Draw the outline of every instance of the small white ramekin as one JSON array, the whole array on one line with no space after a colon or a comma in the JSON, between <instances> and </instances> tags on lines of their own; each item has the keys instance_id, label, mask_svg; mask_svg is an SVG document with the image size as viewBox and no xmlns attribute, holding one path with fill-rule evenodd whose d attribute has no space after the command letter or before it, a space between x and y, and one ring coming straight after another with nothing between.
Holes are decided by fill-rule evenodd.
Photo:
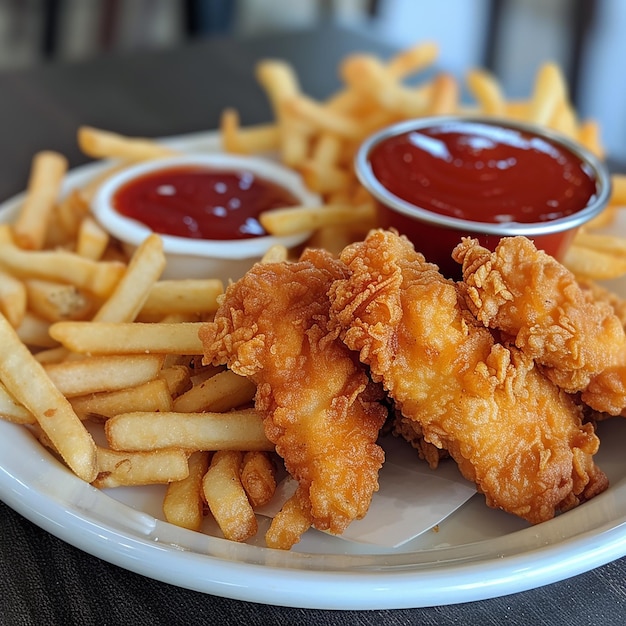
<instances>
[{"instance_id":1,"label":"small white ramekin","mask_svg":"<svg viewBox=\"0 0 626 626\"><path fill-rule=\"evenodd\" d=\"M119 188L134 179L153 172L187 165L200 166L218 170L249 171L258 177L281 186L297 198L301 206L319 206L322 200L305 186L299 174L269 159L219 153L206 154L191 154L152 160L129 166L114 174L101 185L92 202L92 213L104 229L121 242L130 255L153 231L144 224L121 214L114 208L112 199ZM203 240L160 234L167 260L163 278L218 278L225 282L239 278L273 246L279 244L291 250L306 241L311 236L310 231L287 236L269 236L232 240Z\"/></svg>"}]
</instances>

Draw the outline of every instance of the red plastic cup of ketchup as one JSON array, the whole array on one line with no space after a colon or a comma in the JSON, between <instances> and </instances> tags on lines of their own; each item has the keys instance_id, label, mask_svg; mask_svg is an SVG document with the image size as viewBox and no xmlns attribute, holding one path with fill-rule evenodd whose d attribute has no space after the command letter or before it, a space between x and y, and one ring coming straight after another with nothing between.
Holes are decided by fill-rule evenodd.
<instances>
[{"instance_id":1,"label":"red plastic cup of ketchup","mask_svg":"<svg viewBox=\"0 0 626 626\"><path fill-rule=\"evenodd\" d=\"M606 206L611 190L610 175L602 162L582 146L548 129L514 121L474 117L434 117L411 120L390 126L369 137L360 147L355 160L356 173L361 183L377 199L379 224L385 228L392 227L408 237L427 260L437 264L446 276L458 276L459 268L451 258L451 252L464 235L476 238L486 247L493 249L502 237L523 235L533 240L536 246L561 260L578 228L598 214Z\"/></svg>"}]
</instances>

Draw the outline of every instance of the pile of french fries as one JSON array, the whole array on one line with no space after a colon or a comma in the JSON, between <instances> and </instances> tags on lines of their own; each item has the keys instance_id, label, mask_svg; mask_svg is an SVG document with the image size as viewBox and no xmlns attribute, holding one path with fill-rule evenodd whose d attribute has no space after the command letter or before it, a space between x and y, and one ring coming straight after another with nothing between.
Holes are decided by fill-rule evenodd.
<instances>
[{"instance_id":1,"label":"pile of french fries","mask_svg":"<svg viewBox=\"0 0 626 626\"><path fill-rule=\"evenodd\" d=\"M131 257L90 215L89 205L94 192L110 174L134 162L176 154L173 149L153 141L86 127L79 129L78 143L87 156L108 161L101 175L64 195L60 191L68 166L63 155L47 151L35 155L24 201L15 220L0 227L0 417L28 428L80 478L100 488L154 484L167 485L163 506L165 520L198 531L210 512L226 538L243 542L257 532L255 509L271 500L276 490L277 457L263 430L262 417L253 409L254 384L226 369L203 365L197 329L214 315L224 284L214 279L161 280L166 261L159 236L149 236ZM496 80L483 70L470 71L466 82L476 101L470 106L460 104L458 81L444 73L420 82L418 77L436 61L437 46L425 42L384 61L361 53L347 57L338 68L344 84L340 91L322 102L303 94L293 69L284 61L268 60L258 64L258 77L275 111L272 124L242 127L236 109L224 110L219 131L225 152L271 155L301 173L308 186L323 198L322 207L289 207L264 213L262 225L273 235L315 230L309 244L337 251L365 234L375 223L374 201L359 184L351 167L356 149L367 135L386 125L410 117L467 112L520 119L554 127L603 157L597 123L577 120L560 69L551 63L541 68L529 100L508 102ZM600 233L626 203L626 176L614 175L611 203L605 212L579 232L565 262L582 279L603 279L626 275L626 239ZM263 261L285 260L288 251L280 247L272 249Z\"/></svg>"}]
</instances>

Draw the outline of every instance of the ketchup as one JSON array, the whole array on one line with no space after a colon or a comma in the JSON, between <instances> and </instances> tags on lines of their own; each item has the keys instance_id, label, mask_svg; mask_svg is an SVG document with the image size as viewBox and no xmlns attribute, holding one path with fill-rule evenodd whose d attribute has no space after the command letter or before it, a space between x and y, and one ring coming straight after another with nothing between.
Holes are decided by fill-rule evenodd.
<instances>
[{"instance_id":1,"label":"ketchup","mask_svg":"<svg viewBox=\"0 0 626 626\"><path fill-rule=\"evenodd\" d=\"M146 174L126 183L113 196L113 207L120 213L144 224L157 233L195 239L226 240L251 238L268 235L258 220L261 212L271 209L296 205L300 202L287 190L246 170L238 171L211 169L199 166L178 166Z\"/></svg>"},{"instance_id":2,"label":"ketchup","mask_svg":"<svg viewBox=\"0 0 626 626\"><path fill-rule=\"evenodd\" d=\"M383 140L372 149L369 159L374 174L385 188L398 197L414 205L442 215L479 222L502 223L514 222L525 223L545 222L564 217L583 209L596 193L596 184L592 173L577 156L562 146L521 130L476 122L459 124L451 121L407 132Z\"/></svg>"}]
</instances>

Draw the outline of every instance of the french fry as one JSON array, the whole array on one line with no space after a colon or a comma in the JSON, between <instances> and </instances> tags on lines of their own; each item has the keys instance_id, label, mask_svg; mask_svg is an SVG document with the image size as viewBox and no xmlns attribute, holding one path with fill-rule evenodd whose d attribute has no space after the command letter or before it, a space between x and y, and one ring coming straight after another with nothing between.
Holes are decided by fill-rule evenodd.
<instances>
[{"instance_id":1,"label":"french fry","mask_svg":"<svg viewBox=\"0 0 626 626\"><path fill-rule=\"evenodd\" d=\"M158 280L165 267L166 261L163 251L162 239L157 234L152 234L145 239L134 253L123 276L115 286L115 290L94 316L93 320L97 322L130 322L134 320L146 301L154 283Z\"/></svg>"},{"instance_id":2,"label":"french fry","mask_svg":"<svg viewBox=\"0 0 626 626\"><path fill-rule=\"evenodd\" d=\"M300 88L298 79L292 67L284 61L269 59L258 63L256 70L257 79L264 88L270 100L279 129L280 139L280 154L282 162L288 166L297 167L306 158L309 141L308 132L303 125L298 123L285 112L284 103L289 99L300 94Z\"/></svg>"},{"instance_id":3,"label":"french fry","mask_svg":"<svg viewBox=\"0 0 626 626\"><path fill-rule=\"evenodd\" d=\"M93 158L116 158L128 161L139 161L176 155L178 152L153 140L134 137L128 137L108 131L87 126L79 127L77 138L80 149L84 154Z\"/></svg>"},{"instance_id":4,"label":"french fry","mask_svg":"<svg viewBox=\"0 0 626 626\"><path fill-rule=\"evenodd\" d=\"M258 527L257 521L242 485L239 474L242 457L241 452L229 450L223 450L214 454L209 468L203 479L203 493L210 510L225 538L235 541L242 542L256 534Z\"/></svg>"},{"instance_id":5,"label":"french fry","mask_svg":"<svg viewBox=\"0 0 626 626\"><path fill-rule=\"evenodd\" d=\"M626 206L626 174L614 174L611 176L612 190L610 201L610 205L622 206Z\"/></svg>"},{"instance_id":6,"label":"french fry","mask_svg":"<svg viewBox=\"0 0 626 626\"><path fill-rule=\"evenodd\" d=\"M246 378L238 375L229 370L225 370L212 376L199 384L195 385L188 391L174 400L173 410L179 412L200 412L204 411L217 412L222 412L239 407L253 400L256 390L256 386Z\"/></svg>"},{"instance_id":7,"label":"french fry","mask_svg":"<svg viewBox=\"0 0 626 626\"><path fill-rule=\"evenodd\" d=\"M53 348L59 345L54 339L50 337L49 332L50 322L37 316L28 310L23 317L20 325L16 328L16 332L20 340L26 345L32 348Z\"/></svg>"},{"instance_id":8,"label":"french fry","mask_svg":"<svg viewBox=\"0 0 626 626\"><path fill-rule=\"evenodd\" d=\"M466 79L468 88L479 104L481 113L490 116L504 116L506 111L506 102L500 86L495 78L490 72L480 69L473 69L468 72Z\"/></svg>"},{"instance_id":9,"label":"french fry","mask_svg":"<svg viewBox=\"0 0 626 626\"><path fill-rule=\"evenodd\" d=\"M444 73L440 73L434 80L432 84L432 90L429 104L427 114L432 115L449 115L454 113L458 110L459 96L459 89L456 81L451 75Z\"/></svg>"},{"instance_id":10,"label":"french fry","mask_svg":"<svg viewBox=\"0 0 626 626\"><path fill-rule=\"evenodd\" d=\"M45 241L47 228L55 204L59 196L62 182L68 167L67 159L61 154L51 151L43 151L36 154L33 160L25 200L13 225L13 230L16 243L21 248L31 250L38 250L42 248Z\"/></svg>"},{"instance_id":11,"label":"french fry","mask_svg":"<svg viewBox=\"0 0 626 626\"><path fill-rule=\"evenodd\" d=\"M36 361L4 316L0 316L0 343L2 347L0 354L0 379L16 400L35 416L36 420L66 463L79 477L88 482L94 480L97 469L95 444L91 436L74 412L70 404L46 373L41 364Z\"/></svg>"},{"instance_id":12,"label":"french fry","mask_svg":"<svg viewBox=\"0 0 626 626\"><path fill-rule=\"evenodd\" d=\"M98 420L107 419L121 413L141 410L146 411L171 411L173 407L169 387L166 380L161 377L136 386L108 392L95 393L84 396L74 397L69 399L74 410L80 419L85 419L89 418Z\"/></svg>"},{"instance_id":13,"label":"french fry","mask_svg":"<svg viewBox=\"0 0 626 626\"><path fill-rule=\"evenodd\" d=\"M530 102L529 121L539 124L548 125L554 114L560 102L567 101L568 97L566 82L559 66L553 63L545 63L539 70L537 74L533 94Z\"/></svg>"},{"instance_id":14,"label":"french fry","mask_svg":"<svg viewBox=\"0 0 626 626\"><path fill-rule=\"evenodd\" d=\"M73 189L55 205L52 217L52 222L58 224L58 227L63 230L68 241L74 239L78 233L81 222L89 213L90 205L83 197L82 190ZM46 247L53 247L48 239L46 241Z\"/></svg>"},{"instance_id":15,"label":"french fry","mask_svg":"<svg viewBox=\"0 0 626 626\"><path fill-rule=\"evenodd\" d=\"M76 241L76 254L83 257L96 261L101 259L109 243L110 236L95 220L90 217L85 217L80 223L78 230Z\"/></svg>"},{"instance_id":16,"label":"french fry","mask_svg":"<svg viewBox=\"0 0 626 626\"><path fill-rule=\"evenodd\" d=\"M595 120L587 120L579 126L577 138L579 142L593 153L600 158L604 158L605 152L601 139L600 127Z\"/></svg>"},{"instance_id":17,"label":"french fry","mask_svg":"<svg viewBox=\"0 0 626 626\"><path fill-rule=\"evenodd\" d=\"M47 363L42 366L56 387L68 398L106 391L112 391L135 386L155 379L159 374L164 359L158 355L114 355L110 356L98 356L52 363Z\"/></svg>"},{"instance_id":18,"label":"french fry","mask_svg":"<svg viewBox=\"0 0 626 626\"><path fill-rule=\"evenodd\" d=\"M10 274L0 270L0 311L14 328L19 327L26 313L27 305L27 295L25 283L15 278Z\"/></svg>"},{"instance_id":19,"label":"french fry","mask_svg":"<svg viewBox=\"0 0 626 626\"><path fill-rule=\"evenodd\" d=\"M297 492L292 497L287 500L280 511L273 519L265 536L267 546L271 548L282 549L290 549L311 526L311 520L303 503L299 500Z\"/></svg>"},{"instance_id":20,"label":"french fry","mask_svg":"<svg viewBox=\"0 0 626 626\"><path fill-rule=\"evenodd\" d=\"M280 140L280 129L274 124L253 126L242 128L239 121L239 115L235 109L228 108L223 111L220 121L220 135L223 149L227 152L241 154L255 154L274 151L278 149Z\"/></svg>"},{"instance_id":21,"label":"french fry","mask_svg":"<svg viewBox=\"0 0 626 626\"><path fill-rule=\"evenodd\" d=\"M260 216L259 220L267 232L274 235L286 235L313 230L327 226L334 226L363 223L373 223L375 218L374 207L370 204L357 206L298 207L277 209L263 212Z\"/></svg>"},{"instance_id":22,"label":"french fry","mask_svg":"<svg viewBox=\"0 0 626 626\"><path fill-rule=\"evenodd\" d=\"M210 451L227 449L247 451L264 450L273 450L275 446L265 437L262 415L251 409L222 413L139 412L120 414L108 420L104 426L109 445L112 449L133 451L177 447L193 451L201 450Z\"/></svg>"},{"instance_id":23,"label":"french fry","mask_svg":"<svg viewBox=\"0 0 626 626\"><path fill-rule=\"evenodd\" d=\"M125 268L122 263L101 261L97 262L81 257L76 254L59 250L25 251L9 243L3 243L0 247L0 267L20 278L37 278L61 282L74 285L79 289L85 289L98 296L105 297L110 294L124 273Z\"/></svg>"},{"instance_id":24,"label":"french fry","mask_svg":"<svg viewBox=\"0 0 626 626\"><path fill-rule=\"evenodd\" d=\"M389 75L396 79L402 79L411 74L422 71L433 64L436 61L439 54L439 47L435 42L425 41L415 45L394 55L386 64L386 69Z\"/></svg>"},{"instance_id":25,"label":"french fry","mask_svg":"<svg viewBox=\"0 0 626 626\"><path fill-rule=\"evenodd\" d=\"M274 464L266 452L247 452L243 457L241 469L241 482L248 497L253 507L258 507L268 503L274 495L276 488L276 472Z\"/></svg>"},{"instance_id":26,"label":"french fry","mask_svg":"<svg viewBox=\"0 0 626 626\"><path fill-rule=\"evenodd\" d=\"M277 244L273 246L265 253L260 261L262 263L266 263L283 262L287 260L288 256L288 251L286 247L280 244Z\"/></svg>"},{"instance_id":27,"label":"french fry","mask_svg":"<svg viewBox=\"0 0 626 626\"><path fill-rule=\"evenodd\" d=\"M97 474L92 483L97 488L113 488L123 486L136 486L156 484L167 484L174 481L180 481L188 476L189 470L186 451L173 449L144 452L125 452L111 450L97 446Z\"/></svg>"},{"instance_id":28,"label":"french fry","mask_svg":"<svg viewBox=\"0 0 626 626\"><path fill-rule=\"evenodd\" d=\"M173 365L166 368L164 363L164 367L159 372L159 378L165 381L168 387L169 393L172 398L176 398L180 394L185 392L191 385L191 378L190 369L183 365Z\"/></svg>"},{"instance_id":29,"label":"french fry","mask_svg":"<svg viewBox=\"0 0 626 626\"><path fill-rule=\"evenodd\" d=\"M155 282L151 287L147 297L141 308L140 316L159 317L175 314L199 314L214 313L218 307L217 298L222 294L224 289L222 281L215 279L183 279L181 280L163 280Z\"/></svg>"},{"instance_id":30,"label":"french fry","mask_svg":"<svg viewBox=\"0 0 626 626\"><path fill-rule=\"evenodd\" d=\"M163 503L163 510L166 521L175 525L192 530L199 531L202 523L204 503L202 481L209 467L209 452L195 452L188 458L189 473L187 477L182 480L169 483Z\"/></svg>"},{"instance_id":31,"label":"french fry","mask_svg":"<svg viewBox=\"0 0 626 626\"><path fill-rule=\"evenodd\" d=\"M574 245L599 251L619 257L626 257L626 238L611 235L592 233L585 230L579 230L574 239Z\"/></svg>"},{"instance_id":32,"label":"french fry","mask_svg":"<svg viewBox=\"0 0 626 626\"><path fill-rule=\"evenodd\" d=\"M197 333L203 322L169 323L145 323L135 322L121 323L87 322L58 322L52 325L49 330L50 336L73 352L103 355L150 354L202 354L203 348Z\"/></svg>"},{"instance_id":33,"label":"french fry","mask_svg":"<svg viewBox=\"0 0 626 626\"><path fill-rule=\"evenodd\" d=\"M578 277L586 279L599 280L607 280L619 277L626 274L626 258L620 257L593 249L574 244L567 251L563 260L563 264Z\"/></svg>"},{"instance_id":34,"label":"french fry","mask_svg":"<svg viewBox=\"0 0 626 626\"><path fill-rule=\"evenodd\" d=\"M34 424L36 421L34 416L23 406L17 402L2 383L0 383L0 418L16 423L23 424Z\"/></svg>"},{"instance_id":35,"label":"french fry","mask_svg":"<svg viewBox=\"0 0 626 626\"><path fill-rule=\"evenodd\" d=\"M84 320L91 314L95 306L93 299L89 295L72 285L37 279L29 279L24 281L30 310L36 315L49 322L56 322L62 320Z\"/></svg>"}]
</instances>

